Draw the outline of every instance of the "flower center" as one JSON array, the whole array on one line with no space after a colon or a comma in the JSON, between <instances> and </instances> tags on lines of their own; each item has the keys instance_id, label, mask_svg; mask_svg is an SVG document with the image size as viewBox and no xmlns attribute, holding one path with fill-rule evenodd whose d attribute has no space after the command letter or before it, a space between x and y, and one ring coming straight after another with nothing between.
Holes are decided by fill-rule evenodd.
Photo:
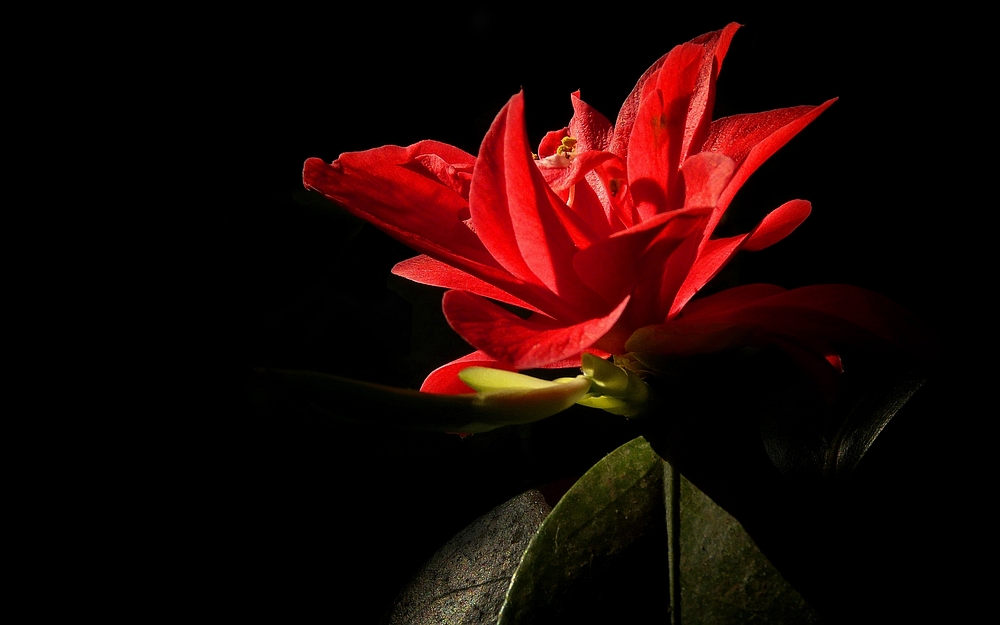
<instances>
[{"instance_id":1,"label":"flower center","mask_svg":"<svg viewBox=\"0 0 1000 625\"><path fill-rule=\"evenodd\" d=\"M562 138L554 153L544 158L539 158L537 154L532 154L537 166L543 170L566 170L570 168L575 155L575 147L578 142L575 138L568 136ZM572 208L575 198L576 184L567 186L567 195L563 198L567 205ZM544 174L550 184L556 183L557 179L566 177L569 172L562 172L558 173L550 171L550 174Z\"/></svg>"},{"instance_id":2,"label":"flower center","mask_svg":"<svg viewBox=\"0 0 1000 625\"><path fill-rule=\"evenodd\" d=\"M548 168L569 168L572 160L575 156L575 148L577 141L574 137L562 137L560 144L556 149L555 153L545 158L539 158L536 154L531 154L535 158L539 167Z\"/></svg>"},{"instance_id":3,"label":"flower center","mask_svg":"<svg viewBox=\"0 0 1000 625\"><path fill-rule=\"evenodd\" d=\"M556 155L562 155L571 161L575 154L574 150L577 143L577 139L568 136L561 139L561 145L556 150Z\"/></svg>"}]
</instances>

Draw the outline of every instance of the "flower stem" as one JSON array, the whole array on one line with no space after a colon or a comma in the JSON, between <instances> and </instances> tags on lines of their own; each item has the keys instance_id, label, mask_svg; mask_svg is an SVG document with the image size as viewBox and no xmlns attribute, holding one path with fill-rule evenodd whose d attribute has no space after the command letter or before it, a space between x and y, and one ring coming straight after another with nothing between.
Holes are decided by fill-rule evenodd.
<instances>
[{"instance_id":1,"label":"flower stem","mask_svg":"<svg viewBox=\"0 0 1000 625\"><path fill-rule=\"evenodd\" d=\"M664 477L664 497L666 512L666 524L668 544L669 590L669 609L671 625L682 625L681 614L680 557L680 478L680 473L665 459L663 463Z\"/></svg>"}]
</instances>

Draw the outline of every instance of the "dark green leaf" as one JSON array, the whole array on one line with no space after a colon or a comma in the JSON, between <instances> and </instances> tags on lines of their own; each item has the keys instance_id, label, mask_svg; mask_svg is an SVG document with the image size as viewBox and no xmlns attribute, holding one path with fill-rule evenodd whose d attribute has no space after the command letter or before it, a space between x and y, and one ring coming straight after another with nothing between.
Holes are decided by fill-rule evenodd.
<instances>
[{"instance_id":1,"label":"dark green leaf","mask_svg":"<svg viewBox=\"0 0 1000 625\"><path fill-rule=\"evenodd\" d=\"M591 468L563 497L542 525L526 551L509 590L500 617L499 624L571 622L633 622L636 609L643 611L651 607L660 615L666 615L666 602L656 598L650 605L650 597L660 597L667 581L667 550L664 538L664 511L662 505L662 463L643 438L638 438L620 447Z\"/></svg>"},{"instance_id":2,"label":"dark green leaf","mask_svg":"<svg viewBox=\"0 0 1000 625\"><path fill-rule=\"evenodd\" d=\"M498 624L569 622L636 622L651 619L662 622L697 624L758 622L779 623L819 623L815 613L764 557L739 523L656 455L644 438L638 438L616 450L588 471L561 500L532 539L508 591Z\"/></svg>"},{"instance_id":3,"label":"dark green leaf","mask_svg":"<svg viewBox=\"0 0 1000 625\"><path fill-rule=\"evenodd\" d=\"M874 441L893 417L923 384L925 380L924 376L911 372L895 376L869 391L853 409L834 438L829 450L825 467L827 473L845 477L851 474Z\"/></svg>"},{"instance_id":4,"label":"dark green leaf","mask_svg":"<svg viewBox=\"0 0 1000 625\"><path fill-rule=\"evenodd\" d=\"M819 617L764 556L740 524L729 514L664 462L668 501L667 509L675 508L680 513L668 516L669 532L678 536L679 558L671 557L676 564L670 571L678 571L679 587L671 596L680 595L680 605L673 605L673 625L719 625L735 623L804 624L821 622ZM671 490L679 491L679 506L672 506ZM679 482L676 489L668 488L675 480Z\"/></svg>"},{"instance_id":5,"label":"dark green leaf","mask_svg":"<svg viewBox=\"0 0 1000 625\"><path fill-rule=\"evenodd\" d=\"M528 544L550 509L540 491L532 490L515 497L476 520L442 547L403 590L397 599L389 621L389 625L454 625L470 623L495 623L512 576Z\"/></svg>"}]
</instances>

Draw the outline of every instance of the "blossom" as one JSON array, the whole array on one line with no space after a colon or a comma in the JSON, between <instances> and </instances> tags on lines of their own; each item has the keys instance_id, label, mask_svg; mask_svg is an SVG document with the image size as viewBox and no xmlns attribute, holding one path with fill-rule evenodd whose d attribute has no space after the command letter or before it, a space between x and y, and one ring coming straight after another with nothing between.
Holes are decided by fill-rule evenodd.
<instances>
[{"instance_id":1,"label":"blossom","mask_svg":"<svg viewBox=\"0 0 1000 625\"><path fill-rule=\"evenodd\" d=\"M774 209L749 233L720 239L712 236L737 190L760 165L834 102L711 119L717 78L737 24L733 24L673 48L644 73L623 104L614 124L572 93L573 116L567 127L547 134L533 155L525 127L523 93L514 95L496 117L476 156L434 140L343 154L331 164L315 158L305 161L303 183L422 253L395 266L393 273L417 282L447 288L442 306L450 326L478 350L433 372L421 390L448 393L469 392L455 374L474 365L515 370L579 365L585 351L602 357L630 352L685 355L762 342L776 343L800 359L836 364L835 336L863 332L889 342L898 338L892 325L880 322L879 315L899 313L892 303L868 291L840 285L787 291L772 285L747 285L692 302L692 298L739 250L762 250L789 235L810 213L810 202L794 199ZM525 319L491 300L531 311Z\"/></svg>"}]
</instances>

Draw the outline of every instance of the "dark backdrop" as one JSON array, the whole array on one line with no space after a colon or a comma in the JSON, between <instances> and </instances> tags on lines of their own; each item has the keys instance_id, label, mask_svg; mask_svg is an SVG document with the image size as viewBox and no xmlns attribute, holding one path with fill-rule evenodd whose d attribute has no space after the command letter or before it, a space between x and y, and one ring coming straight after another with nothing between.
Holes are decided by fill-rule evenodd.
<instances>
[{"instance_id":1,"label":"dark backdrop","mask_svg":"<svg viewBox=\"0 0 1000 625\"><path fill-rule=\"evenodd\" d=\"M439 312L440 290L410 286L388 274L392 265L413 253L375 229L355 222L310 199L301 189L301 163L310 156L333 160L342 152L434 138L475 153L494 116L513 94L524 88L531 141L568 123L573 90L612 120L641 72L673 46L732 21L741 22L720 77L715 116L841 99L753 175L730 210L746 225L785 201L801 197L813 203L813 214L792 236L770 249L741 259L737 276L741 282L771 282L787 287L836 282L864 286L888 296L930 322L947 347L937 377L921 392L925 408L907 422L892 422L872 451L868 476L895 499L871 521L872 537L895 535L891 554L876 557L879 574L896 584L888 595L905 612L925 609L937 555L954 551L939 541L938 509L976 474L961 446L978 422L957 398L968 396L967 364L985 324L974 288L983 278L968 249L986 210L980 164L985 162L975 68L977 16L951 12L880 17L818 5L782 13L709 6L698 10L669 4L647 9L616 2L591 12L580 3L544 7L389 8L381 5L313 10L278 8L219 25L198 72L194 104L208 124L217 204L224 215L222 238L229 250L222 280L237 287L232 328L240 389L213 454L215 468L195 504L205 512L193 529L203 565L181 591L203 593L250 612L279 615L360 611L366 623L382 616L399 587L434 549L467 523L524 488L574 476L635 433L611 416L574 413L574 419L466 439L329 423L260 383L251 368L313 369L414 388L433 367L471 350L447 328ZM974 498L964 503L961 519L976 517Z\"/></svg>"}]
</instances>

